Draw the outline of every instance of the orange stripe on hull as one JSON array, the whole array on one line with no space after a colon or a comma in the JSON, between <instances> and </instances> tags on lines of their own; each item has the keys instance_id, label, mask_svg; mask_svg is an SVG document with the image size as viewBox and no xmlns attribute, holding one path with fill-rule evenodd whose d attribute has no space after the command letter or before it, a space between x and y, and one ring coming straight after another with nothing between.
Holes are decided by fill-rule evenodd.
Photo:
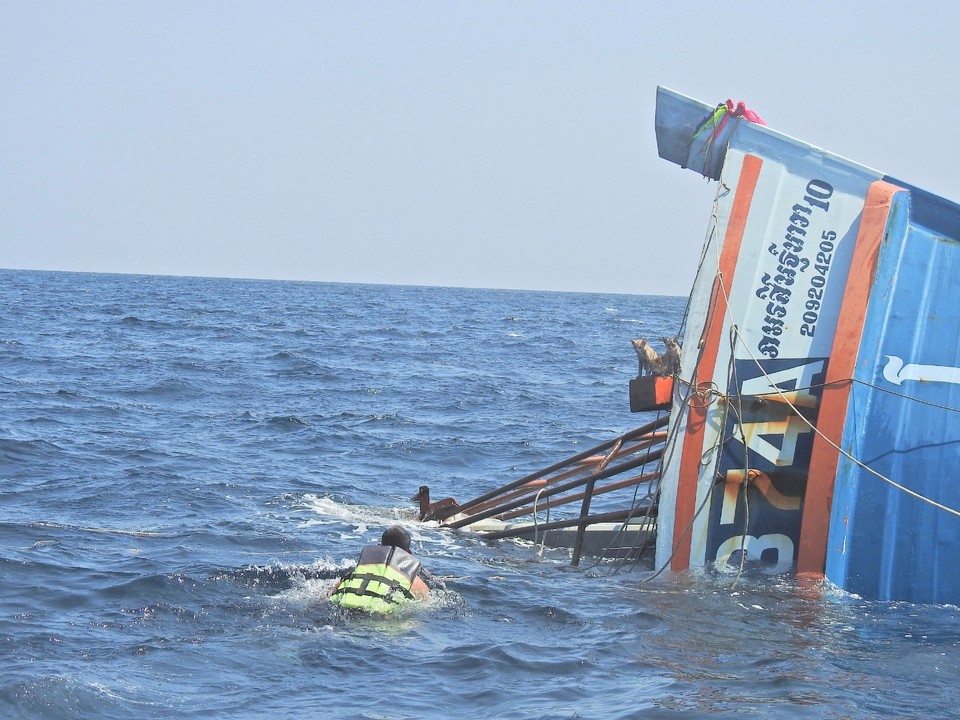
<instances>
[{"instance_id":1,"label":"orange stripe on hull","mask_svg":"<svg viewBox=\"0 0 960 720\"><path fill-rule=\"evenodd\" d=\"M798 551L797 573L822 575L824 571L833 492L840 453L823 438L840 446L852 383L843 381L853 376L878 255L894 195L903 189L882 181L871 183L866 196L832 346L817 421L818 432L814 438L804 502Z\"/></svg>"},{"instance_id":2,"label":"orange stripe on hull","mask_svg":"<svg viewBox=\"0 0 960 720\"><path fill-rule=\"evenodd\" d=\"M728 293L732 285L747 220L763 161L758 156L746 155L743 162L722 247L717 276L714 281L707 323L703 336L702 351L695 373L695 384L713 378L722 337L727 306L724 295L720 291L721 280ZM704 430L708 407L691 407L688 417L680 468L674 518L673 556L671 566L674 571L689 568L691 551L691 534L703 446Z\"/></svg>"}]
</instances>

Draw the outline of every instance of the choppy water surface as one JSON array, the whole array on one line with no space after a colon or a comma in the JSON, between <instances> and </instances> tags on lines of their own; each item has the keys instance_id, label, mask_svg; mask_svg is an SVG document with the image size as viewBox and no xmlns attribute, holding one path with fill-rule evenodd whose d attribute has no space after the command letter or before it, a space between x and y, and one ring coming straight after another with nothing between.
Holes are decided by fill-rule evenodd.
<instances>
[{"instance_id":1,"label":"choppy water surface","mask_svg":"<svg viewBox=\"0 0 960 720\"><path fill-rule=\"evenodd\" d=\"M813 597L784 579L672 575L594 561L572 570L566 553L417 524L410 497L421 484L465 500L648 421L628 411L627 382L637 369L630 338L674 333L682 320L682 300L673 298L0 271L0 569L0 717L489 718L949 718L960 708L960 620L954 607L869 603L836 591ZM333 572L352 563L360 547L398 520L415 534L414 550L447 585L427 604L390 619L343 618L325 600Z\"/></svg>"}]
</instances>

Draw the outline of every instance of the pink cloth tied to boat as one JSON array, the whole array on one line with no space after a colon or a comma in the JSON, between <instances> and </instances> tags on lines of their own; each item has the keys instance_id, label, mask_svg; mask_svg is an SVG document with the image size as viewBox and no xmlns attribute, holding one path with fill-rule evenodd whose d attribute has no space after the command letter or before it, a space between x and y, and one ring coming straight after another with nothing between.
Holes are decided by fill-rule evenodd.
<instances>
[{"instance_id":1,"label":"pink cloth tied to boat","mask_svg":"<svg viewBox=\"0 0 960 720\"><path fill-rule=\"evenodd\" d=\"M762 125L766 125L763 119L753 110L747 108L745 103L741 100L734 106L732 99L726 99L727 114L738 118L742 117L748 121Z\"/></svg>"},{"instance_id":2,"label":"pink cloth tied to boat","mask_svg":"<svg viewBox=\"0 0 960 720\"><path fill-rule=\"evenodd\" d=\"M767 125L757 112L747 107L744 101L735 102L728 98L725 103L720 103L709 116L705 118L691 138L686 166L696 170L705 176L714 179L719 179L728 142L738 119L761 125ZM731 123L732 118L735 122Z\"/></svg>"}]
</instances>

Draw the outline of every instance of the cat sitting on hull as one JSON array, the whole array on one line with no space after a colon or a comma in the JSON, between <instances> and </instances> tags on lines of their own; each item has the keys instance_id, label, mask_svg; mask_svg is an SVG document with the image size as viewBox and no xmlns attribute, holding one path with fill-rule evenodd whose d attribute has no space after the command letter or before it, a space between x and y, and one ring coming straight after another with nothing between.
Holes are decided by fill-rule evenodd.
<instances>
[{"instance_id":1,"label":"cat sitting on hull","mask_svg":"<svg viewBox=\"0 0 960 720\"><path fill-rule=\"evenodd\" d=\"M661 337L666 349L662 355L649 345L646 339L632 339L632 344L637 354L639 363L638 377L645 375L662 376L671 376L680 373L680 355L681 347L674 338Z\"/></svg>"}]
</instances>

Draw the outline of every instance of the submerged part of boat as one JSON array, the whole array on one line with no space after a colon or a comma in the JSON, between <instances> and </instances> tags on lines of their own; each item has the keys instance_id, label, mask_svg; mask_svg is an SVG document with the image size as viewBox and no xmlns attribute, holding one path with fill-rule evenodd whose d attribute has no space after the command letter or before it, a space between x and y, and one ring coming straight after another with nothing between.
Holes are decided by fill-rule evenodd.
<instances>
[{"instance_id":1,"label":"submerged part of boat","mask_svg":"<svg viewBox=\"0 0 960 720\"><path fill-rule=\"evenodd\" d=\"M719 180L699 269L691 292L660 485L656 562L677 570L706 565L734 573L753 566L763 571L822 575L839 587L867 598L960 604L960 475L956 461L960 451L960 305L952 289L960 261L960 207L949 201L765 127L747 112L710 106L659 87L655 128L661 157Z\"/></svg>"},{"instance_id":2,"label":"submerged part of boat","mask_svg":"<svg viewBox=\"0 0 960 720\"><path fill-rule=\"evenodd\" d=\"M639 561L653 545L656 521L654 495L666 433L660 430L668 424L668 416L660 415L650 423L510 482L474 499L461 503L451 497L431 502L429 486L421 486L411 501L419 503L420 521L435 521L447 527L473 531L490 540L513 538L532 541L540 545L572 550L572 564L577 566L584 555ZM606 506L606 511L598 511L598 505Z\"/></svg>"}]
</instances>

